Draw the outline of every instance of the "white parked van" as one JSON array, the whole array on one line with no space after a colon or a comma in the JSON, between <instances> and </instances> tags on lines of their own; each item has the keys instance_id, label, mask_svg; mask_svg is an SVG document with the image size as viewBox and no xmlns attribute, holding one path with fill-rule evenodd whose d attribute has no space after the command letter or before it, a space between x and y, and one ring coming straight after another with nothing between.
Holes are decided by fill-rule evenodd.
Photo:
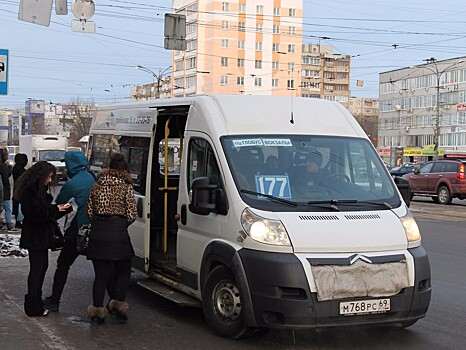
<instances>
[{"instance_id":1,"label":"white parked van","mask_svg":"<svg viewBox=\"0 0 466 350\"><path fill-rule=\"evenodd\" d=\"M185 98L148 101L98 107L92 125L89 146L91 170L96 172L107 166L112 152L121 152L127 156L135 190L139 217L129 228L136 255L133 261L134 268L146 276L141 285L182 305L202 305L207 322L216 334L237 339L257 328L296 328L383 323L398 323L407 328L425 315L430 302L431 278L428 257L422 246L419 229L396 185L363 130L345 108L340 104L318 99L294 98L292 104L289 97L228 95L208 96L199 95ZM409 185L397 178L404 197L409 199Z\"/></svg>"}]
</instances>

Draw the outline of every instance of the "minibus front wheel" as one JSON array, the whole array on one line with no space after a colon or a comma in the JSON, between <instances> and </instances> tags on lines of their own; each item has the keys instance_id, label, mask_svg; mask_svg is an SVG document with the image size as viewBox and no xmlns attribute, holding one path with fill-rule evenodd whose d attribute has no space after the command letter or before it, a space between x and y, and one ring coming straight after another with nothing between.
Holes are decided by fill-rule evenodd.
<instances>
[{"instance_id":1,"label":"minibus front wheel","mask_svg":"<svg viewBox=\"0 0 466 350\"><path fill-rule=\"evenodd\" d=\"M254 330L246 325L244 319L244 315L242 311L241 296L237 283L232 272L225 265L220 265L213 269L207 277L203 291L203 309L206 320L208 324L213 330L217 334L221 336L234 339L238 339L253 334Z\"/></svg>"}]
</instances>

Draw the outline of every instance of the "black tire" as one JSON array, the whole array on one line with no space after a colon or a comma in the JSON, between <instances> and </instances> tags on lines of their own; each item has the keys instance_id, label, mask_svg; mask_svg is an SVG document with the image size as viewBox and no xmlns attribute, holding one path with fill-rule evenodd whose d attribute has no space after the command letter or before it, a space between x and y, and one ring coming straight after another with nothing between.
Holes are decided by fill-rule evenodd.
<instances>
[{"instance_id":1,"label":"black tire","mask_svg":"<svg viewBox=\"0 0 466 350\"><path fill-rule=\"evenodd\" d=\"M253 329L247 326L244 320L244 314L242 313L241 296L235 279L232 272L225 266L221 265L213 269L208 276L205 283L203 291L203 309L205 318L208 324L217 335L233 339L238 339L250 335Z\"/></svg>"},{"instance_id":2,"label":"black tire","mask_svg":"<svg viewBox=\"0 0 466 350\"><path fill-rule=\"evenodd\" d=\"M437 192L438 198L438 203L444 205L450 204L452 200L452 197L450 192L447 186L443 185L441 186L440 186Z\"/></svg>"}]
</instances>

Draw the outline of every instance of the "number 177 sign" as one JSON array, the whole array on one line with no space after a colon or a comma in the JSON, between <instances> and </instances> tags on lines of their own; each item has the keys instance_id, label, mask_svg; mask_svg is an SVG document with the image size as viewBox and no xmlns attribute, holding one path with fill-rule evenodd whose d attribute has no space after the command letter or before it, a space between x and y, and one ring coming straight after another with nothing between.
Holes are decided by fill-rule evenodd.
<instances>
[{"instance_id":1,"label":"number 177 sign","mask_svg":"<svg viewBox=\"0 0 466 350\"><path fill-rule=\"evenodd\" d=\"M0 49L0 95L7 95L8 91L8 50Z\"/></svg>"}]
</instances>

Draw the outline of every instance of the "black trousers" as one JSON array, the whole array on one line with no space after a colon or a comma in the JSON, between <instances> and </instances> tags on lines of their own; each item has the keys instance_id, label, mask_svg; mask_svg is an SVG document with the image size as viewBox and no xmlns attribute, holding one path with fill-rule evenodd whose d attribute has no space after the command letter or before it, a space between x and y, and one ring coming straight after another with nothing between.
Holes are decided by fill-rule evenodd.
<instances>
[{"instance_id":1,"label":"black trousers","mask_svg":"<svg viewBox=\"0 0 466 350\"><path fill-rule=\"evenodd\" d=\"M114 299L120 301L125 301L129 285L131 273L131 259L126 260L112 261L92 260L95 273L95 279L93 285L93 305L96 307L103 307L106 289L107 289L110 299Z\"/></svg>"},{"instance_id":2,"label":"black trousers","mask_svg":"<svg viewBox=\"0 0 466 350\"><path fill-rule=\"evenodd\" d=\"M34 251L29 250L28 252L30 267L28 278L28 295L31 297L42 297L42 288L47 269L48 269L48 250L44 250Z\"/></svg>"},{"instance_id":3,"label":"black trousers","mask_svg":"<svg viewBox=\"0 0 466 350\"><path fill-rule=\"evenodd\" d=\"M55 272L53 282L52 293L51 297L53 302L59 303L65 286L70 268L76 259L79 255L76 249L76 236L79 229L78 226L76 216L71 223L70 227L66 230L65 235L65 241L64 246L60 252L57 262L57 268Z\"/></svg>"}]
</instances>

